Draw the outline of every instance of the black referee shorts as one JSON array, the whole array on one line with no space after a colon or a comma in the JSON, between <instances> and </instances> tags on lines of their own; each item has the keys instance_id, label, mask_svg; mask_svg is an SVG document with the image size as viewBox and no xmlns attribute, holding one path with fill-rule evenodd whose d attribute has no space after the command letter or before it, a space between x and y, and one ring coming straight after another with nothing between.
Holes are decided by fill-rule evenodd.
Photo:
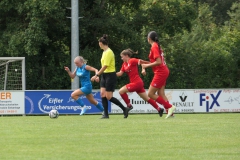
<instances>
[{"instance_id":1,"label":"black referee shorts","mask_svg":"<svg viewBox=\"0 0 240 160\"><path fill-rule=\"evenodd\" d=\"M114 92L116 85L117 79L116 72L110 72L108 73L103 73L101 76L100 86L101 88L105 88L107 92L108 91Z\"/></svg>"}]
</instances>

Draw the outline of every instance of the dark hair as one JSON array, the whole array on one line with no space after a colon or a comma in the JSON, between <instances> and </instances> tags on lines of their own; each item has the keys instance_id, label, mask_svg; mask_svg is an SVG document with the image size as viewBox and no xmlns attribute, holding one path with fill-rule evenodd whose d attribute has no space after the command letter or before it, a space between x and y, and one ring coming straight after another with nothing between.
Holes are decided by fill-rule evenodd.
<instances>
[{"instance_id":1,"label":"dark hair","mask_svg":"<svg viewBox=\"0 0 240 160\"><path fill-rule=\"evenodd\" d=\"M127 56L132 57L133 54L138 54L138 51L135 52L130 49L126 49L122 51L121 54L122 55L129 55Z\"/></svg>"},{"instance_id":2,"label":"dark hair","mask_svg":"<svg viewBox=\"0 0 240 160\"><path fill-rule=\"evenodd\" d=\"M150 38L150 39L158 44L160 53L162 52L162 49L159 42L157 33L154 31L150 31L148 34L148 38Z\"/></svg>"},{"instance_id":3,"label":"dark hair","mask_svg":"<svg viewBox=\"0 0 240 160\"><path fill-rule=\"evenodd\" d=\"M156 32L154 31L152 31L148 33L148 39L149 37L152 41L157 42L158 42L158 36Z\"/></svg>"},{"instance_id":4,"label":"dark hair","mask_svg":"<svg viewBox=\"0 0 240 160\"><path fill-rule=\"evenodd\" d=\"M109 35L105 34L99 39L99 43L100 42L105 45L108 45L108 36Z\"/></svg>"}]
</instances>

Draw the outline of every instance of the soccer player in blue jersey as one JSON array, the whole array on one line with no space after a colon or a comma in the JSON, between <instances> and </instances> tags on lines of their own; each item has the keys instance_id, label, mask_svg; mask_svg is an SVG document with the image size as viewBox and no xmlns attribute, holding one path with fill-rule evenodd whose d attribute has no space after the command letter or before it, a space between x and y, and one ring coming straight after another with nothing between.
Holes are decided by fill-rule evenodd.
<instances>
[{"instance_id":1,"label":"soccer player in blue jersey","mask_svg":"<svg viewBox=\"0 0 240 160\"><path fill-rule=\"evenodd\" d=\"M74 76L78 76L80 81L81 87L82 88L77 89L73 92L72 92L71 96L82 108L80 115L83 115L87 110L88 109L84 104L80 96L85 95L89 102L94 105L101 111L103 111L104 110L102 104L96 100L94 98L92 94L92 84L90 78L90 71L94 71L96 75L98 72L99 71L95 68L85 64L88 62L81 56L77 56L74 60L74 62L76 66L76 68L74 72L71 72L69 68L68 67L64 67L67 72L72 79L76 77Z\"/></svg>"}]
</instances>

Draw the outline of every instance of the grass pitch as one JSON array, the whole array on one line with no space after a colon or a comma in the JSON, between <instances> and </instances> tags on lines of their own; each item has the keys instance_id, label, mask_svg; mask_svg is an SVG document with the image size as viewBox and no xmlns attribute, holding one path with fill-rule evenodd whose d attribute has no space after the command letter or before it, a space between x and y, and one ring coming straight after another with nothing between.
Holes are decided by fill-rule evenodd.
<instances>
[{"instance_id":1,"label":"grass pitch","mask_svg":"<svg viewBox=\"0 0 240 160\"><path fill-rule=\"evenodd\" d=\"M161 159L174 160L223 160L240 159L240 117L239 113L228 113L224 114L176 114L176 118L168 119L161 118L156 114L130 114L128 119L123 119L123 115L110 115L110 119L99 119L101 115L67 116L61 116L57 119L51 119L47 116L30 116L0 117L0 159L15 159L19 160L31 159L35 160L40 159L55 159L59 160L63 159L70 160L80 159L93 160L157 160Z\"/></svg>"}]
</instances>

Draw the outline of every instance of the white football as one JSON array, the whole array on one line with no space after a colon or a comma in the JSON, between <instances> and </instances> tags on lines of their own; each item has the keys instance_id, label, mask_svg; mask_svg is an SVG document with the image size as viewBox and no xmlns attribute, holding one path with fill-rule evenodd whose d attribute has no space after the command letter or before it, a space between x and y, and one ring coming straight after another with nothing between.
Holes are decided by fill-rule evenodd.
<instances>
[{"instance_id":1,"label":"white football","mask_svg":"<svg viewBox=\"0 0 240 160\"><path fill-rule=\"evenodd\" d=\"M56 110L51 110L49 113L49 117L53 119L56 118L54 119L58 118L59 114L60 113Z\"/></svg>"}]
</instances>

